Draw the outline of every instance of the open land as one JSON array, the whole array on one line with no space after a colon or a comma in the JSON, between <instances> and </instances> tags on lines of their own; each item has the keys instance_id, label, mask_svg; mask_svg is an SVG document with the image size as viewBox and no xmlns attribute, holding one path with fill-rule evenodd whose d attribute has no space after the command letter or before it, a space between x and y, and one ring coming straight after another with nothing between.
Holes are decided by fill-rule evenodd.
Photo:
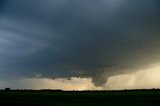
<instances>
[{"instance_id":1,"label":"open land","mask_svg":"<svg viewBox=\"0 0 160 106\"><path fill-rule=\"evenodd\" d=\"M5 105L9 105L34 106L156 106L160 105L160 90L158 89L151 89L149 90L128 90L108 91L71 91L51 90L8 90L10 91L4 90L0 90L0 104Z\"/></svg>"}]
</instances>

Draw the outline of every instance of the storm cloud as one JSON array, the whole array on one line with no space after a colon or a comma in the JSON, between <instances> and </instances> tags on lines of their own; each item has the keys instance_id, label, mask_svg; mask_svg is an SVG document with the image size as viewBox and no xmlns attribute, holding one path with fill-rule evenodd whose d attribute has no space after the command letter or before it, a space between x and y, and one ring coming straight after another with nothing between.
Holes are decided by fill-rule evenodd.
<instances>
[{"instance_id":1,"label":"storm cloud","mask_svg":"<svg viewBox=\"0 0 160 106\"><path fill-rule=\"evenodd\" d=\"M144 68L151 64L158 63L160 62L160 29L160 2L157 0L104 0L83 0L79 1L71 0L34 0L30 1L22 0L2 0L0 3L0 51L0 77L3 79L23 77L33 77L60 78L70 78L72 77L91 78L95 86L100 86L106 83L108 77L118 74L136 71Z\"/></svg>"}]
</instances>

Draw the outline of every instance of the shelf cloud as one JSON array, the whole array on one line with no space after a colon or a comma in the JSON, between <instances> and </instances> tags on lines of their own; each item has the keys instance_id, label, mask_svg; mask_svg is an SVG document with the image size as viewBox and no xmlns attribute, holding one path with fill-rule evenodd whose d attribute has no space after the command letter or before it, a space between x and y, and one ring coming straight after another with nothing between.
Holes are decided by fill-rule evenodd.
<instances>
[{"instance_id":1,"label":"shelf cloud","mask_svg":"<svg viewBox=\"0 0 160 106\"><path fill-rule=\"evenodd\" d=\"M159 32L160 24L160 2L157 0L129 0L131 1L123 0L103 0L99 1L95 0L83 0L79 1L71 0L34 0L30 1L22 0L1 0L0 3L0 78L4 80L11 79L26 78L51 78L49 79L64 78L71 79L72 77L87 78L92 78L91 82L96 86L102 86L107 82L108 78L114 75L118 75L124 73L130 73L147 68L147 66L160 62L160 30Z\"/></svg>"}]
</instances>

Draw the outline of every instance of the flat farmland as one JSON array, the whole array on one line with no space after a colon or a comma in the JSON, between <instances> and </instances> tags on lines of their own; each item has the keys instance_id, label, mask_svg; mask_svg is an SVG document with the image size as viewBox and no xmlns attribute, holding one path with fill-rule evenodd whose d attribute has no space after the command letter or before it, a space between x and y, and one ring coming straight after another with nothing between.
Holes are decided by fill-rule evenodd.
<instances>
[{"instance_id":1,"label":"flat farmland","mask_svg":"<svg viewBox=\"0 0 160 106\"><path fill-rule=\"evenodd\" d=\"M160 104L160 90L156 89L152 89L154 90L130 90L110 91L66 91L46 90L12 90L8 91L2 90L0 92L0 104L3 105L10 105L33 106L159 106Z\"/></svg>"}]
</instances>

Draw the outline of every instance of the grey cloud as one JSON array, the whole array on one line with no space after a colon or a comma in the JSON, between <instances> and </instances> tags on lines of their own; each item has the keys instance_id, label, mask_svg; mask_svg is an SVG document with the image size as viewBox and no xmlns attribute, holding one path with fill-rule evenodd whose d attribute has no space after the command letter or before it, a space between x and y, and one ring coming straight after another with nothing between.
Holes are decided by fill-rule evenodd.
<instances>
[{"instance_id":1,"label":"grey cloud","mask_svg":"<svg viewBox=\"0 0 160 106\"><path fill-rule=\"evenodd\" d=\"M35 0L31 1L17 0L6 0L5 4L1 12L0 19L0 42L1 51L0 52L4 56L0 60L5 62L1 66L1 75L6 76L11 74L17 76L33 76L37 74L42 74L42 77L56 78L59 77L70 77L74 76L79 77L92 77L92 82L97 86L103 85L107 80L105 74L109 75L108 76L126 71L126 69L131 70L136 70L140 68L143 68L149 64L159 62L159 52L160 54L159 43L160 40L159 35L159 6L157 0L141 0L143 1L133 0L129 1L123 0L104 0L100 1L94 0L77 1L71 0L41 0L39 1Z\"/></svg>"}]
</instances>

